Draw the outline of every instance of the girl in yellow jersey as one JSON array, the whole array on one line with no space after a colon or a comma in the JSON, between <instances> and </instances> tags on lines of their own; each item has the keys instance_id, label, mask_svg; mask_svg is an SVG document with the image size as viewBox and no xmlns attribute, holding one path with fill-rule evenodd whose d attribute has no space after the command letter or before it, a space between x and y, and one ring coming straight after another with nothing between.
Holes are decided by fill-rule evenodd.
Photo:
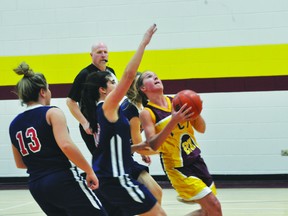
<instances>
[{"instance_id":1,"label":"girl in yellow jersey","mask_svg":"<svg viewBox=\"0 0 288 216\"><path fill-rule=\"evenodd\" d=\"M179 123L173 121L172 98L164 95L162 82L158 78L156 74L150 71L146 71L138 78L137 87L139 93L142 97L145 108L140 114L140 119L148 142L153 150L159 151L163 167L172 185L179 194L179 199L186 202L194 201L200 204L201 209L191 213L188 215L221 216L222 212L220 203L216 197L216 187L205 163L201 155L201 151L196 141L194 134L194 129L201 133L205 132L206 126L205 122L201 115L195 119Z\"/></svg>"}]
</instances>

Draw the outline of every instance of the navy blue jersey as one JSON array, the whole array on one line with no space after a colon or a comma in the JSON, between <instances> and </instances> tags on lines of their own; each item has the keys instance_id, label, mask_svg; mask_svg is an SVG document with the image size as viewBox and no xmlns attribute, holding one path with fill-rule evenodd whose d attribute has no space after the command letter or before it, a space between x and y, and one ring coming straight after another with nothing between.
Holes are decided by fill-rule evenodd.
<instances>
[{"instance_id":1,"label":"navy blue jersey","mask_svg":"<svg viewBox=\"0 0 288 216\"><path fill-rule=\"evenodd\" d=\"M130 135L130 127L129 123L127 119L124 115L122 110L120 107L118 112L119 118L115 123L109 122L104 115L102 107L103 102L99 102L97 106L98 132L96 140L97 144L97 149L93 156L93 168L96 173L98 177L116 177L131 173L131 168L133 160L131 156Z\"/></svg>"},{"instance_id":2,"label":"navy blue jersey","mask_svg":"<svg viewBox=\"0 0 288 216\"><path fill-rule=\"evenodd\" d=\"M136 106L131 103L127 97L121 104L120 107L122 110L124 115L128 120L129 121L134 117L139 117L139 112ZM130 134L130 142L131 146L133 144L131 136L131 132ZM132 154L133 156L133 153Z\"/></svg>"},{"instance_id":3,"label":"navy blue jersey","mask_svg":"<svg viewBox=\"0 0 288 216\"><path fill-rule=\"evenodd\" d=\"M136 106L131 103L127 97L122 103L121 106L122 111L123 109L124 115L128 118L129 122L133 117L139 117L139 112Z\"/></svg>"},{"instance_id":4,"label":"navy blue jersey","mask_svg":"<svg viewBox=\"0 0 288 216\"><path fill-rule=\"evenodd\" d=\"M104 115L102 107L103 106L103 102L97 104L98 129L97 144L97 150L93 156L93 168L99 179L99 190L105 199L107 199L111 204L120 209L128 215L138 215L148 211L154 206L157 201L155 197L151 193L144 185L136 181L136 180L143 169L136 165L131 155L130 130L130 125L120 106L118 113L119 119L114 123L109 122Z\"/></svg>"},{"instance_id":5,"label":"navy blue jersey","mask_svg":"<svg viewBox=\"0 0 288 216\"><path fill-rule=\"evenodd\" d=\"M139 112L136 106L130 102L128 98L127 98L122 102L121 106L121 110L122 108L124 114L129 121L134 117L140 118L139 117ZM132 178L137 180L140 175L144 170L148 173L149 173L149 169L148 166L143 165L134 160L134 159L132 156L133 163L131 171L131 176ZM131 146L133 144L132 139L133 138L130 138L130 142ZM133 156L133 153L130 155Z\"/></svg>"},{"instance_id":6,"label":"navy blue jersey","mask_svg":"<svg viewBox=\"0 0 288 216\"><path fill-rule=\"evenodd\" d=\"M61 170L68 169L71 167L71 163L61 150L57 144L54 137L51 125L48 125L46 118L46 114L49 109L53 107L50 106L38 106L27 110L17 116L11 123L9 128L10 138L12 143L18 150L22 156L24 162L27 167L27 173L30 174L30 182L54 172Z\"/></svg>"}]
</instances>

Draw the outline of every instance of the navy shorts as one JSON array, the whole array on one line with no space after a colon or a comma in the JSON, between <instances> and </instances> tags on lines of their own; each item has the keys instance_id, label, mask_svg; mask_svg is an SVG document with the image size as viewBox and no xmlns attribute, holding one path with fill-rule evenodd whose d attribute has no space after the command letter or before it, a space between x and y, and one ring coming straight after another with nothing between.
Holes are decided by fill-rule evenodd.
<instances>
[{"instance_id":1,"label":"navy shorts","mask_svg":"<svg viewBox=\"0 0 288 216\"><path fill-rule=\"evenodd\" d=\"M98 189L94 191L97 196L101 202L106 211L109 216L135 216L133 215L132 215L126 212L123 212L122 209L116 206L111 204L110 201L105 199L99 190Z\"/></svg>"},{"instance_id":2,"label":"navy shorts","mask_svg":"<svg viewBox=\"0 0 288 216\"><path fill-rule=\"evenodd\" d=\"M75 167L67 170L56 172L32 182L29 182L29 189L33 197L41 208L47 215L52 216L62 216L66 215L77 216L81 215L90 216L106 216L107 214L102 205L93 191L88 188L83 178Z\"/></svg>"},{"instance_id":3,"label":"navy shorts","mask_svg":"<svg viewBox=\"0 0 288 216\"><path fill-rule=\"evenodd\" d=\"M136 215L141 214L147 212L153 208L157 201L155 197L151 193L144 185L131 178L127 175L123 175L125 176L115 177L116 178L110 177L105 178L98 177L99 181L99 190L105 199L109 201L112 205L116 206L129 215Z\"/></svg>"},{"instance_id":4,"label":"navy shorts","mask_svg":"<svg viewBox=\"0 0 288 216\"><path fill-rule=\"evenodd\" d=\"M146 166L141 164L136 161L134 161L131 168L131 177L136 180L137 180L142 171L144 171L144 170L148 172L149 174L149 168Z\"/></svg>"}]
</instances>

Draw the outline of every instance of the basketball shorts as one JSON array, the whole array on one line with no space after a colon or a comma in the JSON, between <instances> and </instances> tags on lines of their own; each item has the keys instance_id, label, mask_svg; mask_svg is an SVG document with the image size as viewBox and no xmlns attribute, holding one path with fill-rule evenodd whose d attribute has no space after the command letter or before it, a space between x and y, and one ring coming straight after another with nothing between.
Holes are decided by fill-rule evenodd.
<instances>
[{"instance_id":1,"label":"basketball shorts","mask_svg":"<svg viewBox=\"0 0 288 216\"><path fill-rule=\"evenodd\" d=\"M191 201L200 199L212 192L216 195L216 187L204 161L200 156L192 163L183 167L175 168L170 168L165 170L168 177L172 185L182 199Z\"/></svg>"},{"instance_id":2,"label":"basketball shorts","mask_svg":"<svg viewBox=\"0 0 288 216\"><path fill-rule=\"evenodd\" d=\"M106 216L107 214L98 198L92 190L88 188L85 181L76 168L75 167L68 170L66 170L52 173L35 181L29 183L29 189L33 197L41 208L47 215L56 216L61 216L66 215L77 216L81 215L90 216Z\"/></svg>"},{"instance_id":3,"label":"basketball shorts","mask_svg":"<svg viewBox=\"0 0 288 216\"><path fill-rule=\"evenodd\" d=\"M103 177L99 178L99 189L103 197L107 200L113 205L119 207L124 212L131 215L136 215L141 214L147 212L154 207L157 201L150 191L142 184L131 178L127 175L116 177L106 177L108 178Z\"/></svg>"}]
</instances>

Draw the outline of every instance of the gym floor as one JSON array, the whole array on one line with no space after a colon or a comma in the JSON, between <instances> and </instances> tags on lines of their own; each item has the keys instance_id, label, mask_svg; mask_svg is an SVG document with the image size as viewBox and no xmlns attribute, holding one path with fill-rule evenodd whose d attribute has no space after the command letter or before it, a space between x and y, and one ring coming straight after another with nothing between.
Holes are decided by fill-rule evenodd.
<instances>
[{"instance_id":1,"label":"gym floor","mask_svg":"<svg viewBox=\"0 0 288 216\"><path fill-rule=\"evenodd\" d=\"M218 188L218 197L222 206L223 215L228 216L288 216L288 186L278 188L272 187L246 187L232 188L226 188L224 187ZM45 215L41 210L33 199L28 190L24 187L12 188L4 187L0 187L0 216L43 216ZM194 210L199 208L199 204L190 204L182 203L176 200L177 193L170 187L163 187L163 200L162 205L168 216L183 216Z\"/></svg>"}]
</instances>

